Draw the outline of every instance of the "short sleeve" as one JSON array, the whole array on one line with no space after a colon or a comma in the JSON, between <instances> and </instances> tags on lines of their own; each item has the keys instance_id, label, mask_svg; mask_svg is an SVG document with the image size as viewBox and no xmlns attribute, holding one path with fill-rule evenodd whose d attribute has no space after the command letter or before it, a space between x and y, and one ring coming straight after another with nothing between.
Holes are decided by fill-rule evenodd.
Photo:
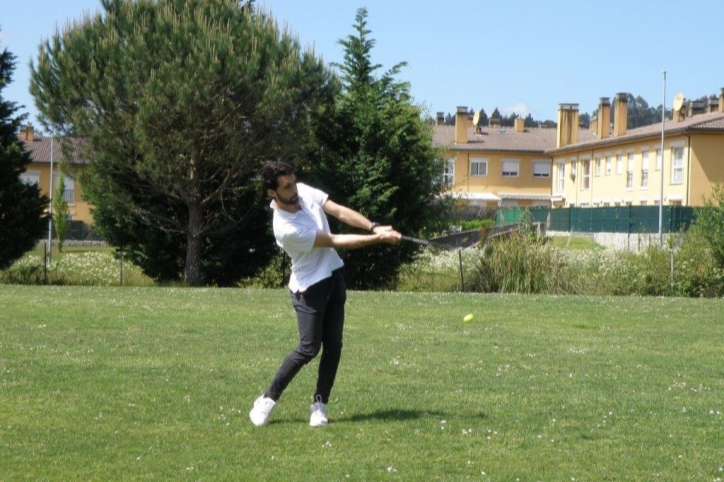
<instances>
[{"instance_id":1,"label":"short sleeve","mask_svg":"<svg viewBox=\"0 0 724 482\"><path fill-rule=\"evenodd\" d=\"M328 199L328 194L320 190L304 184L304 189L306 189L308 193L312 198L315 204L319 205L321 208L325 204Z\"/></svg>"},{"instance_id":2,"label":"short sleeve","mask_svg":"<svg viewBox=\"0 0 724 482\"><path fill-rule=\"evenodd\" d=\"M316 231L311 229L301 228L296 228L298 229L291 230L281 235L282 245L287 249L306 253L312 250L316 237Z\"/></svg>"}]
</instances>

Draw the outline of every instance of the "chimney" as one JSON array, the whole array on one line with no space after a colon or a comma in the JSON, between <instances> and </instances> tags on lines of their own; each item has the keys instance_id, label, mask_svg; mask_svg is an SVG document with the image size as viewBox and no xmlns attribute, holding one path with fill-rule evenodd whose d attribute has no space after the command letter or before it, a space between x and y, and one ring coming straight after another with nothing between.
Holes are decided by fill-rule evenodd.
<instances>
[{"instance_id":1,"label":"chimney","mask_svg":"<svg viewBox=\"0 0 724 482\"><path fill-rule=\"evenodd\" d=\"M444 125L445 121L445 113L443 112L437 112L436 117L436 125L441 126L439 125Z\"/></svg>"},{"instance_id":2,"label":"chimney","mask_svg":"<svg viewBox=\"0 0 724 482\"><path fill-rule=\"evenodd\" d=\"M595 134L597 133L598 125L598 116L594 114L591 118L590 127L590 131Z\"/></svg>"},{"instance_id":3,"label":"chimney","mask_svg":"<svg viewBox=\"0 0 724 482\"><path fill-rule=\"evenodd\" d=\"M617 93L615 100L614 125L614 136L616 137L621 136L626 134L627 124L627 103L628 93Z\"/></svg>"},{"instance_id":4,"label":"chimney","mask_svg":"<svg viewBox=\"0 0 724 482\"><path fill-rule=\"evenodd\" d=\"M601 97L600 100L598 112L597 132L596 133L599 140L604 139L609 137L610 117L610 102L608 97Z\"/></svg>"},{"instance_id":5,"label":"chimney","mask_svg":"<svg viewBox=\"0 0 724 482\"><path fill-rule=\"evenodd\" d=\"M473 127L473 125L474 113L470 112L468 114L468 119L467 117L468 124L467 122L468 127Z\"/></svg>"},{"instance_id":6,"label":"chimney","mask_svg":"<svg viewBox=\"0 0 724 482\"><path fill-rule=\"evenodd\" d=\"M515 132L517 133L521 133L525 131L525 122L523 118L517 117L516 117L514 121Z\"/></svg>"},{"instance_id":7,"label":"chimney","mask_svg":"<svg viewBox=\"0 0 724 482\"><path fill-rule=\"evenodd\" d=\"M490 117L489 120L489 124L490 128L500 128L502 123L500 117Z\"/></svg>"},{"instance_id":8,"label":"chimney","mask_svg":"<svg viewBox=\"0 0 724 482\"><path fill-rule=\"evenodd\" d=\"M724 113L724 88L721 88L721 90L719 100L719 111L720 113Z\"/></svg>"},{"instance_id":9,"label":"chimney","mask_svg":"<svg viewBox=\"0 0 724 482\"><path fill-rule=\"evenodd\" d=\"M34 127L30 123L26 126L21 128L20 131L20 138L28 143L32 143L34 140Z\"/></svg>"},{"instance_id":10,"label":"chimney","mask_svg":"<svg viewBox=\"0 0 724 482\"><path fill-rule=\"evenodd\" d=\"M578 142L578 125L579 117L578 104L559 104L558 116L557 139L557 148L564 147Z\"/></svg>"},{"instance_id":11,"label":"chimney","mask_svg":"<svg viewBox=\"0 0 724 482\"><path fill-rule=\"evenodd\" d=\"M463 106L458 106L457 108L455 120L455 143L460 144L466 144L468 141L468 114L467 107Z\"/></svg>"},{"instance_id":12,"label":"chimney","mask_svg":"<svg viewBox=\"0 0 724 482\"><path fill-rule=\"evenodd\" d=\"M720 111L720 102L718 98L714 97L708 99L708 113L716 113Z\"/></svg>"},{"instance_id":13,"label":"chimney","mask_svg":"<svg viewBox=\"0 0 724 482\"><path fill-rule=\"evenodd\" d=\"M692 101L689 105L689 111L688 116L690 117L696 115L701 114L706 112L706 106L705 102L699 101Z\"/></svg>"}]
</instances>

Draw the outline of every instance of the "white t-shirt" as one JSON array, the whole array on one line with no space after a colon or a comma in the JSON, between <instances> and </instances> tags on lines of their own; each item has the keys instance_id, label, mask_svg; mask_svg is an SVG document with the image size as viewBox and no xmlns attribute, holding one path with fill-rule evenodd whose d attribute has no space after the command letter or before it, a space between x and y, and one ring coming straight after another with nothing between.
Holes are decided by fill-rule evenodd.
<instances>
[{"instance_id":1,"label":"white t-shirt","mask_svg":"<svg viewBox=\"0 0 724 482\"><path fill-rule=\"evenodd\" d=\"M303 292L312 285L326 278L330 277L333 271L343 266L343 261L333 248L313 248L317 231L322 231L330 235L330 227L323 207L328 198L326 193L302 183L297 183L300 211L292 213L279 209L275 201L270 202L274 212L273 221L273 229L277 244L291 257L292 265L289 287L292 292Z\"/></svg>"}]
</instances>

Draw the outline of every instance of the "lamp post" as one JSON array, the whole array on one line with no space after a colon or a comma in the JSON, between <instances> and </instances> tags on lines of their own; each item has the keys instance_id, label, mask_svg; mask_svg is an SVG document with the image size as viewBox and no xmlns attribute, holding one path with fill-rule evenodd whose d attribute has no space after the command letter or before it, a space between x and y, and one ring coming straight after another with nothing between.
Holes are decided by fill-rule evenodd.
<instances>
[{"instance_id":1,"label":"lamp post","mask_svg":"<svg viewBox=\"0 0 724 482\"><path fill-rule=\"evenodd\" d=\"M665 130L665 111L666 89L666 70L660 71L663 75L663 88L662 109L661 140L661 145L660 149L661 157L660 184L659 215L659 226L658 224L660 246L661 244L663 247L663 213L664 191L664 152Z\"/></svg>"},{"instance_id":2,"label":"lamp post","mask_svg":"<svg viewBox=\"0 0 724 482\"><path fill-rule=\"evenodd\" d=\"M50 178L49 185L50 183L49 192L50 196L49 205L49 209L48 238L48 261L52 260L52 235L53 213L53 181L54 147L54 136L51 131L50 167Z\"/></svg>"}]
</instances>

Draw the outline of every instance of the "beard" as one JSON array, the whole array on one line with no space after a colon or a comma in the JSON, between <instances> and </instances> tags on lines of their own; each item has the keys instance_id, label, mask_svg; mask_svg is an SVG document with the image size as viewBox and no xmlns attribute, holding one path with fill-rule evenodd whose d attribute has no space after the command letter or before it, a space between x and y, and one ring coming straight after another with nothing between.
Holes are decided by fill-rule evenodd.
<instances>
[{"instance_id":1,"label":"beard","mask_svg":"<svg viewBox=\"0 0 724 482\"><path fill-rule=\"evenodd\" d=\"M299 197L298 194L294 194L289 198L285 198L280 195L277 193L276 197L276 201L281 204L292 206L298 205L299 201Z\"/></svg>"}]
</instances>

